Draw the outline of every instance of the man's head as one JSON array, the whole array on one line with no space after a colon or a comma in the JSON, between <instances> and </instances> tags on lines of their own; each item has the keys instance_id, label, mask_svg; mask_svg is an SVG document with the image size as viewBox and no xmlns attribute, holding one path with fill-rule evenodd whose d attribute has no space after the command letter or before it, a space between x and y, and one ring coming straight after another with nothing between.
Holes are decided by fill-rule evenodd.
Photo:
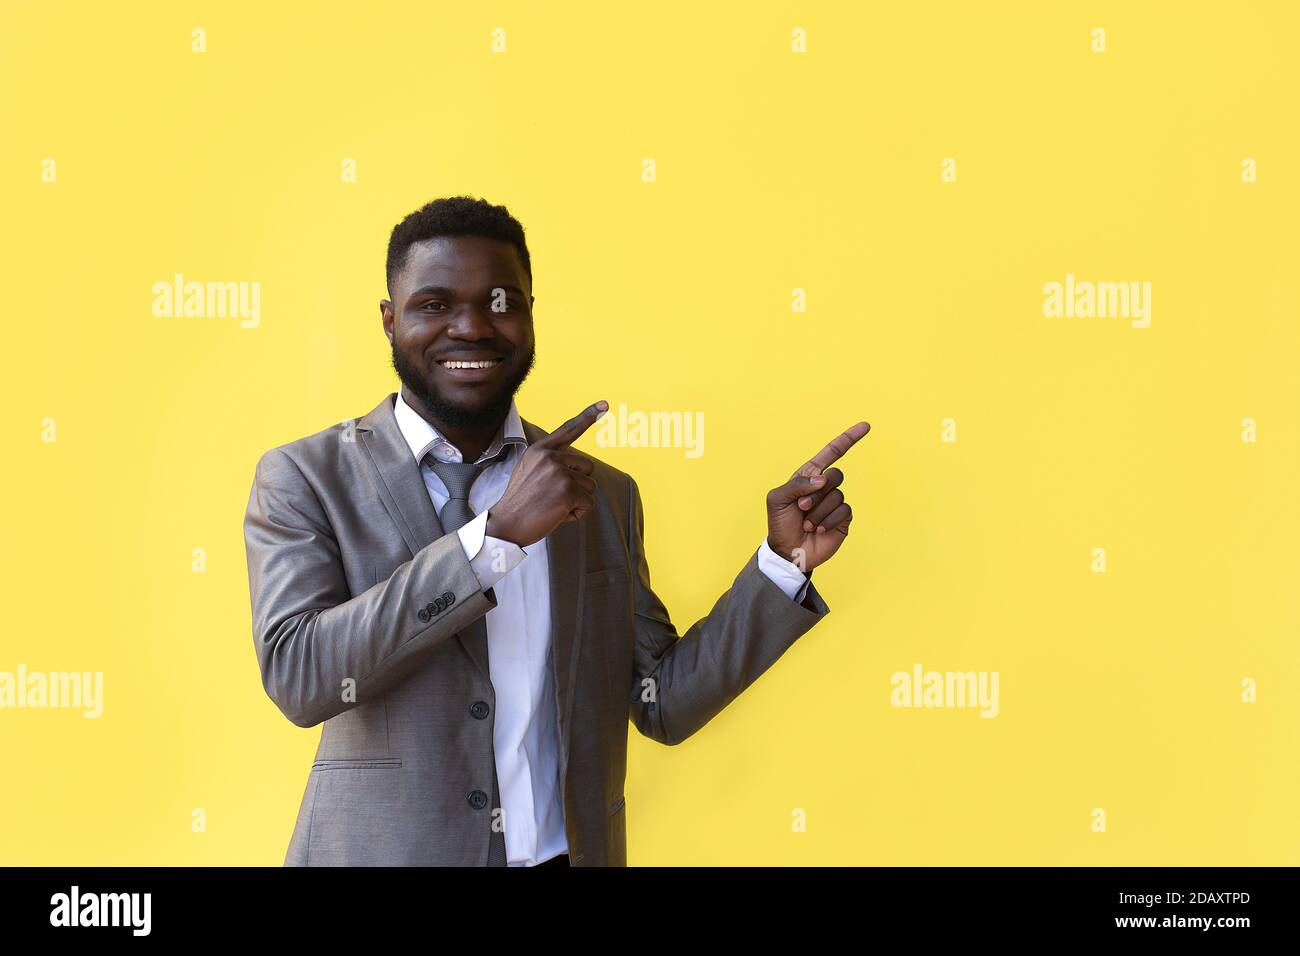
<instances>
[{"instance_id":1,"label":"man's head","mask_svg":"<svg viewBox=\"0 0 1300 956\"><path fill-rule=\"evenodd\" d=\"M522 227L505 208L466 196L438 199L405 217L391 232L387 258L388 299L380 302L384 329L392 347L393 365L406 389L438 423L462 430L493 426L505 416L514 394L529 373L535 358L532 317L531 265ZM487 363L487 367L456 367L456 363Z\"/></svg>"}]
</instances>

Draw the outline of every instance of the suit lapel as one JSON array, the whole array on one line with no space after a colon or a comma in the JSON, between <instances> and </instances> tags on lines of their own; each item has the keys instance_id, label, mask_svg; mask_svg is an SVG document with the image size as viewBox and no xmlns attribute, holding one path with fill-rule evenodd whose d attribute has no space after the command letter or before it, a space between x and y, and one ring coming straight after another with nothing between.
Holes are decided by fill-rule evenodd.
<instances>
[{"instance_id":1,"label":"suit lapel","mask_svg":"<svg viewBox=\"0 0 1300 956\"><path fill-rule=\"evenodd\" d=\"M358 424L357 432L376 472L378 493L413 556L443 534L419 466L399 429L394 412L395 392L387 397Z\"/></svg>"},{"instance_id":2,"label":"suit lapel","mask_svg":"<svg viewBox=\"0 0 1300 956\"><path fill-rule=\"evenodd\" d=\"M432 504L419 467L399 429L394 412L396 393L392 393L358 423L357 433L375 471L377 493L413 556L444 533ZM557 690L562 769L567 766L569 730L581 632L581 583L585 566L585 522L564 522L546 538L550 589L553 667ZM490 672L485 619L458 633L458 640L489 682ZM540 428L521 418L525 436L530 444L547 434Z\"/></svg>"},{"instance_id":3,"label":"suit lapel","mask_svg":"<svg viewBox=\"0 0 1300 956\"><path fill-rule=\"evenodd\" d=\"M361 421L358 431L376 472L379 495L413 556L444 534L423 479L421 470L399 428L394 411L396 393L392 393ZM457 640L478 667L485 679L490 680L486 622L481 618L457 633Z\"/></svg>"}]
</instances>

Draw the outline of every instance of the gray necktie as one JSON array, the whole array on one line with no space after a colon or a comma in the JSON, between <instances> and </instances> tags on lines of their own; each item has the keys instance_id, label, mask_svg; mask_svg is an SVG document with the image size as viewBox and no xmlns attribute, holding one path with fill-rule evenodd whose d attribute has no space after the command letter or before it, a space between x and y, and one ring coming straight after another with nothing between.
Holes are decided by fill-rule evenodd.
<instances>
[{"instance_id":1,"label":"gray necktie","mask_svg":"<svg viewBox=\"0 0 1300 956\"><path fill-rule=\"evenodd\" d=\"M431 454L426 457L428 464L446 486L450 497L439 513L439 519L445 533L452 534L476 516L469 503L469 494L475 480L488 464L503 456L506 451L504 447L500 453L487 461L476 463L441 461ZM487 866L505 867L507 863L504 831L493 829L490 834ZM501 806L494 755L492 794L489 810L493 812ZM486 617L480 617L465 629L486 637Z\"/></svg>"},{"instance_id":2,"label":"gray necktie","mask_svg":"<svg viewBox=\"0 0 1300 956\"><path fill-rule=\"evenodd\" d=\"M427 461L432 469L442 481L449 493L449 498L439 513L439 519L445 533L450 533L457 530L470 521L475 515L468 501L471 487L488 462L476 463L442 461L429 454Z\"/></svg>"}]
</instances>

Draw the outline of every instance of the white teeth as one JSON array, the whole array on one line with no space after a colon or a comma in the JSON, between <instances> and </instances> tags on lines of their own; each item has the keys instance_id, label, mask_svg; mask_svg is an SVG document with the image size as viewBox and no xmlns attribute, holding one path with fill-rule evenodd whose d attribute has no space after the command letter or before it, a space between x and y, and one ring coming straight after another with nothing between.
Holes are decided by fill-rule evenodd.
<instances>
[{"instance_id":1,"label":"white teeth","mask_svg":"<svg viewBox=\"0 0 1300 956\"><path fill-rule=\"evenodd\" d=\"M441 361L439 364L448 369L482 369L492 367L499 363L502 359L490 359L492 360L468 361Z\"/></svg>"}]
</instances>

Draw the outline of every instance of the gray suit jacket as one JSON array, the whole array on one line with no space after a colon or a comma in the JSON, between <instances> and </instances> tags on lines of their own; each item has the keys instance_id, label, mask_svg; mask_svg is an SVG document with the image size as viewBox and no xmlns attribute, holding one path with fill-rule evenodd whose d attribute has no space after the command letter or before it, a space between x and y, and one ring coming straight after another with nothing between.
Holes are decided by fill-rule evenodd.
<instances>
[{"instance_id":1,"label":"gray suit jacket","mask_svg":"<svg viewBox=\"0 0 1300 956\"><path fill-rule=\"evenodd\" d=\"M265 691L292 723L323 729L285 860L286 865L486 865L493 814L484 798L495 791L492 718L496 711L484 628L466 628L495 605L494 593L482 590L455 534L444 534L411 451L398 430L392 393L366 416L271 450L259 459L244 524L251 589L253 633ZM625 775L629 717L642 734L671 746L693 735L771 665L829 610L810 582L803 605L791 601L749 558L710 612L680 637L651 586L643 545L643 519L638 488L629 475L593 458L597 508L579 521L563 524L547 537L566 833L572 865L626 865ZM545 433L525 420L529 443Z\"/></svg>"}]
</instances>

